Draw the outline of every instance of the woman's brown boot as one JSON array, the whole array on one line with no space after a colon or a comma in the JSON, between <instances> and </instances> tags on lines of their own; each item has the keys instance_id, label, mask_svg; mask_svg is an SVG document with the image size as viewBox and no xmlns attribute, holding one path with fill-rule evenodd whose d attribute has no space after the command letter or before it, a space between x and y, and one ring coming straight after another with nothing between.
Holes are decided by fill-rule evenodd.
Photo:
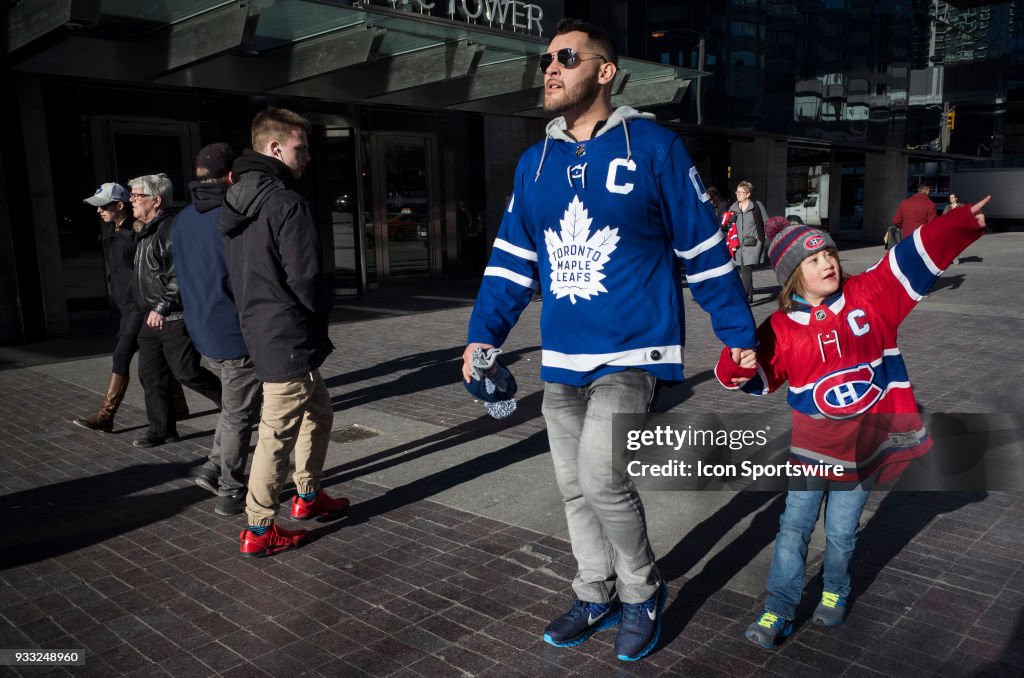
<instances>
[{"instance_id":1,"label":"woman's brown boot","mask_svg":"<svg viewBox=\"0 0 1024 678\"><path fill-rule=\"evenodd\" d=\"M127 376L111 373L106 395L103 403L97 414L91 417L72 420L77 425L89 429L108 433L112 431L114 418L126 392L129 380Z\"/></svg>"}]
</instances>

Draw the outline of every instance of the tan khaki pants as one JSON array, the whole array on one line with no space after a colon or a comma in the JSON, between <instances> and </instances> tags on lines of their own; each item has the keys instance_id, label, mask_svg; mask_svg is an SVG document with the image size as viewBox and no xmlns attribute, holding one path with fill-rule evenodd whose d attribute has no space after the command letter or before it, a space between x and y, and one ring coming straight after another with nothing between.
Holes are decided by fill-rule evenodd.
<instances>
[{"instance_id":1,"label":"tan khaki pants","mask_svg":"<svg viewBox=\"0 0 1024 678\"><path fill-rule=\"evenodd\" d=\"M318 491L333 421L333 412L328 391L318 370L291 381L263 384L263 405L257 446L254 453L247 494L246 509L249 524L255 526L269 526L274 522L280 503L279 495L288 473L290 457L294 449L295 461L294 481L299 494Z\"/></svg>"}]
</instances>

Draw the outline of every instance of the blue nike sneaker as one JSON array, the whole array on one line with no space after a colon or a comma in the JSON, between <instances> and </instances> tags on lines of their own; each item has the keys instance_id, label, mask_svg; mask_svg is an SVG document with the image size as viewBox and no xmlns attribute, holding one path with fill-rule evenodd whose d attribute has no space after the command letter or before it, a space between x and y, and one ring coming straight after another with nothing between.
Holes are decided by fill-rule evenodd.
<instances>
[{"instance_id":1,"label":"blue nike sneaker","mask_svg":"<svg viewBox=\"0 0 1024 678\"><path fill-rule=\"evenodd\" d=\"M568 611L555 619L545 629L544 640L555 647L573 647L585 642L596 632L619 624L621 617L621 607L617 599L607 604L593 603L574 598L573 604Z\"/></svg>"},{"instance_id":2,"label":"blue nike sneaker","mask_svg":"<svg viewBox=\"0 0 1024 678\"><path fill-rule=\"evenodd\" d=\"M622 624L616 638L615 649L618 659L625 661L636 661L647 655L655 646L659 640L662 615L668 596L667 588L663 580L654 595L646 601L636 604L622 603Z\"/></svg>"}]
</instances>

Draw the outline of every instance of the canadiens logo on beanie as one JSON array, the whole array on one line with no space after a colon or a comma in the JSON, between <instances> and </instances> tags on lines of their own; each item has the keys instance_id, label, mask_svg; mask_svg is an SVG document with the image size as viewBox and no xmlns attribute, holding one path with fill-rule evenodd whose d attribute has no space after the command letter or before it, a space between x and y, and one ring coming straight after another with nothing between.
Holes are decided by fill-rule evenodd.
<instances>
[{"instance_id":1,"label":"canadiens logo on beanie","mask_svg":"<svg viewBox=\"0 0 1024 678\"><path fill-rule=\"evenodd\" d=\"M837 249L835 243L826 232L803 224L791 224L785 217L778 216L768 219L765 223L765 234L769 243L768 255L779 282L783 287L804 259L822 250L829 248Z\"/></svg>"}]
</instances>

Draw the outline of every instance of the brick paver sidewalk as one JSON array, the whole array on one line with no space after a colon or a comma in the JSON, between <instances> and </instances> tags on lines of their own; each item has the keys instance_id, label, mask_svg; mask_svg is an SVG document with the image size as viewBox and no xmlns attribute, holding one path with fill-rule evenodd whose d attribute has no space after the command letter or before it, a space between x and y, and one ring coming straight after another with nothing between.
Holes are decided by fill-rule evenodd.
<instances>
[{"instance_id":1,"label":"brick paver sidewalk","mask_svg":"<svg viewBox=\"0 0 1024 678\"><path fill-rule=\"evenodd\" d=\"M187 479L209 446L209 434L191 430L182 442L144 451L130 446L131 432L104 436L71 426L69 418L94 406L98 396L36 368L0 370L0 504L4 531L0 546L0 648L83 648L85 667L0 669L22 675L325 676L488 676L637 675L1018 676L1024 674L1024 499L1021 493L880 493L873 497L854 560L855 596L848 622L832 630L811 626L809 616L820 581L809 583L796 635L773 652L747 645L740 634L760 609L760 599L728 588L737 567L773 539L782 502L776 494L738 493L709 519L695 525L658 563L672 586L661 644L647 660L628 665L614 660L609 631L574 649L555 650L540 639L545 624L567 607L574 564L567 542L441 504L431 497L502 454L544 454L543 426L528 405L512 429L493 428L493 452L391 489L360 479L358 470L324 482L355 501L348 518L314 525L315 540L303 549L260 560L241 559L236 551L241 519L214 516L209 495ZM355 404L456 429L474 426L482 411L451 379L468 310L458 306L424 316L390 317L332 328L337 350L323 370L339 410ZM934 369L911 369L924 377L933 410L958 401L954 393L941 389L937 370L965 370L965 392L975 394L978 382L1010 383L1010 376L977 374L975 362L946 360ZM523 327L510 344L525 399L536 393L537 336ZM954 310L923 315L905 340L924 352L940 350L928 333L940 327L950 334L961 319ZM690 568L709 552L711 536L751 514L750 527L694 574ZM701 380L686 403L713 410L732 397ZM688 361L708 365L714 352L706 329L691 332ZM986 324L997 337L980 337L972 354L1020 329L1020 315ZM141 410L127 405L117 419L121 430L144 425ZM781 395L763 407L785 407Z\"/></svg>"}]
</instances>

